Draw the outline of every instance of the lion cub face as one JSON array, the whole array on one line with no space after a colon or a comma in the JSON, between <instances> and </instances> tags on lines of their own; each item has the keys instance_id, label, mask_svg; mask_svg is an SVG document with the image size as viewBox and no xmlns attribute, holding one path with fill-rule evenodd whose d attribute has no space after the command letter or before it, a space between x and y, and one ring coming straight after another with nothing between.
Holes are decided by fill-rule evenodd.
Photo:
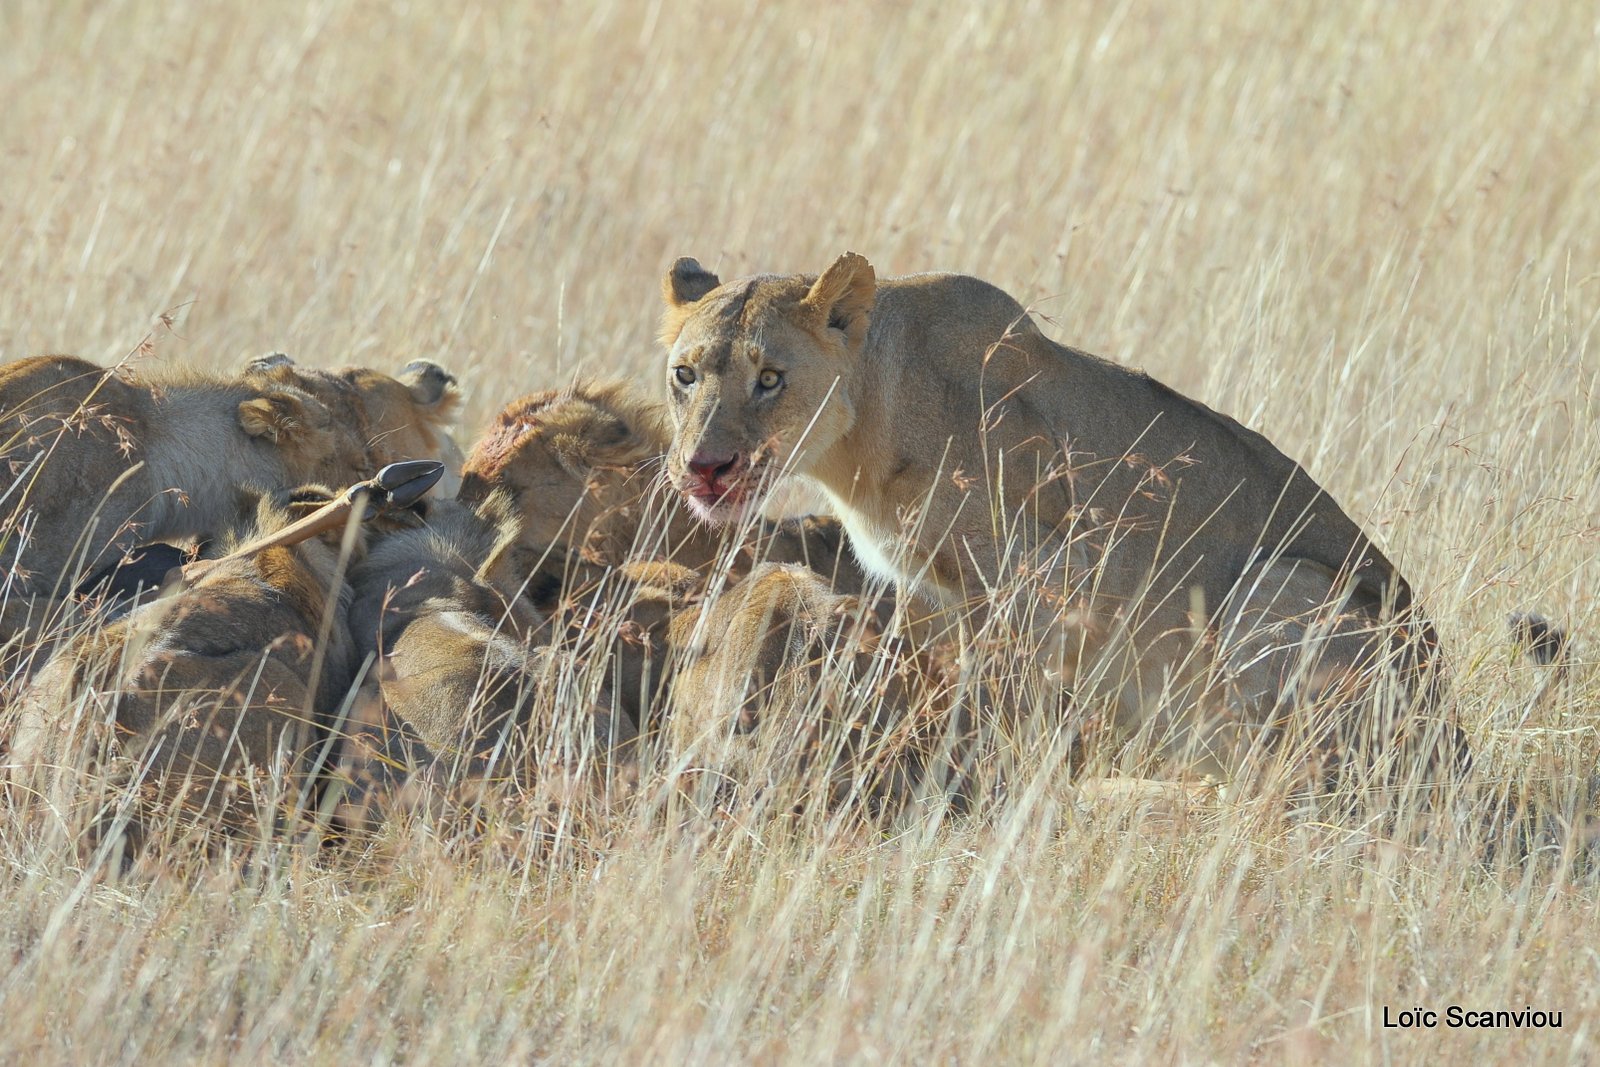
<instances>
[{"instance_id":1,"label":"lion cub face","mask_svg":"<svg viewBox=\"0 0 1600 1067\"><path fill-rule=\"evenodd\" d=\"M668 457L668 476L697 516L712 524L729 521L744 513L757 489L779 471L804 475L822 461L855 422L849 387L852 367L864 344L875 293L875 272L863 257L848 252L818 278L763 276L724 285L692 259L678 259L662 283L666 306L661 339L668 348L667 377L675 435Z\"/></svg>"}]
</instances>

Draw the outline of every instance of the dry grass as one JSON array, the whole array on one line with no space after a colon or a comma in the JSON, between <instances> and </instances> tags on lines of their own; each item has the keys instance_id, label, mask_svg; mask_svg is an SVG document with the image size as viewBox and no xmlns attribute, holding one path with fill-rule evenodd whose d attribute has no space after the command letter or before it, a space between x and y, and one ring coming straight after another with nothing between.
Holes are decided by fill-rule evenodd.
<instances>
[{"instance_id":1,"label":"dry grass","mask_svg":"<svg viewBox=\"0 0 1600 1067\"><path fill-rule=\"evenodd\" d=\"M1591 767L1600 679L1586 660L1548 701L1507 645L1504 614L1533 606L1571 623L1588 651L1600 576L1595 328L1600 319L1600 33L1589 5L1500 2L1312 5L698 3L464 4L449 18L417 5L266 3L233 9L113 2L10 4L0 13L2 352L122 357L172 308L149 359L215 364L276 347L312 362L442 360L467 381L469 431L512 396L593 370L661 374L652 342L660 271L681 253L724 273L819 269L846 247L868 254L883 275L947 267L988 277L1034 305L1061 338L1138 365L1269 433L1365 521L1420 589L1455 657L1459 711L1489 772L1518 781L1570 781ZM1061 776L1043 771L1023 790L967 820L914 822L887 836L827 823L682 832L645 819L621 823L582 849L455 848L421 833L389 852L327 861L285 848L246 868L197 865L118 885L84 875L34 816L0 828L0 939L12 965L0 985L0 1061L700 1061L1520 1062L1592 1059L1600 1002L1596 888L1557 861L1501 870L1453 838L1400 846L1235 805L1159 826L1077 804ZM1416 1005L1562 1010L1561 1031L1384 1030L1382 1013Z\"/></svg>"}]
</instances>

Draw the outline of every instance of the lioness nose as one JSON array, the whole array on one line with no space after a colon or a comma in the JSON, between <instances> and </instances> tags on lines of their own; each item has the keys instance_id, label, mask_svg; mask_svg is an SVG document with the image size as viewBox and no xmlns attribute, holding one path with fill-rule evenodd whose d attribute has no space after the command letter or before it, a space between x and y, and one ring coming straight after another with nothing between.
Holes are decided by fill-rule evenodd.
<instances>
[{"instance_id":1,"label":"lioness nose","mask_svg":"<svg viewBox=\"0 0 1600 1067\"><path fill-rule=\"evenodd\" d=\"M689 470L707 484L713 484L734 471L740 459L739 452L726 453L696 452L688 463Z\"/></svg>"}]
</instances>

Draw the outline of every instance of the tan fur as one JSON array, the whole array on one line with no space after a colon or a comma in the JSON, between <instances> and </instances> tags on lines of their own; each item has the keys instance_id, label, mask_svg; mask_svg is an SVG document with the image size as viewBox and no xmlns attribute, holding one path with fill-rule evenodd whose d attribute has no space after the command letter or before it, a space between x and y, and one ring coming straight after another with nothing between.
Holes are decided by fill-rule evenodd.
<instances>
[{"instance_id":1,"label":"tan fur","mask_svg":"<svg viewBox=\"0 0 1600 1067\"><path fill-rule=\"evenodd\" d=\"M342 530L321 538L223 562L194 585L139 608L103 629L80 636L57 653L20 698L11 758L13 779L45 792L75 830L86 830L91 843L127 819L125 832L136 848L160 825L241 831L283 814L261 805L295 806L310 783L306 776L359 665L345 620L350 594L342 582L335 588ZM331 498L330 490L309 489L263 498L254 534L270 533ZM134 808L120 813L107 806L133 785ZM331 620L320 663L316 644L326 616Z\"/></svg>"},{"instance_id":2,"label":"tan fur","mask_svg":"<svg viewBox=\"0 0 1600 1067\"><path fill-rule=\"evenodd\" d=\"M762 564L740 583L708 602L680 610L669 623L668 642L680 666L673 679L669 731L675 757L691 772L691 792L702 804L761 799L783 811L816 800L827 806L856 802L890 815L904 806L923 786L940 744L952 737L943 718L949 709L948 692L929 659L885 636L869 605L858 597L835 594L818 574L797 565Z\"/></svg>"},{"instance_id":3,"label":"tan fur","mask_svg":"<svg viewBox=\"0 0 1600 1067\"><path fill-rule=\"evenodd\" d=\"M847 253L820 276L763 276L722 285L691 261L678 261L664 285L668 306L663 325L675 435L668 462L669 477L702 515L720 522L743 514L770 473L783 468L815 484L832 502L862 563L960 614L970 632L990 622L988 591L1025 584L1037 594L1021 601L1044 609L1019 624L1080 705L1105 703L1122 735L1150 730L1165 751L1221 773L1234 773L1286 733L1286 720L1333 717L1344 740L1383 743L1398 729L1421 732L1416 719L1397 722L1369 698L1378 660L1393 655L1412 694L1434 695L1435 636L1399 572L1309 475L1258 434L1143 375L1048 340L1014 299L975 277L932 273L878 282L864 258ZM710 481L690 467L736 457ZM1448 750L1460 743L1455 727L1438 723ZM778 389L760 388L763 370L782 374ZM1405 629L1381 625L1391 614Z\"/></svg>"},{"instance_id":4,"label":"tan fur","mask_svg":"<svg viewBox=\"0 0 1600 1067\"><path fill-rule=\"evenodd\" d=\"M493 782L525 788L583 762L600 768L623 758L635 735L633 723L602 700L587 710L576 732L562 737L546 664L533 644L550 636L544 617L519 595L521 583L509 564L523 521L502 493L490 493L473 508L453 500L429 505L422 527L377 537L368 558L351 574L356 594L350 620L360 654L373 656L378 666L364 721L356 724L345 744L340 769L345 795L339 810L346 826L371 828L387 813L426 806L428 799Z\"/></svg>"},{"instance_id":5,"label":"tan fur","mask_svg":"<svg viewBox=\"0 0 1600 1067\"><path fill-rule=\"evenodd\" d=\"M867 579L845 552L838 523L816 516L755 525L733 551L724 551L725 537L692 521L672 500L659 473L672 432L666 407L620 382L583 382L564 392L550 391L527 396L505 407L472 450L465 463L460 500L475 504L498 491L522 519L520 533L508 552L526 580L525 592L539 607L552 610L563 592L570 595L628 560L665 559L702 571L723 555L737 575L757 561L802 562L829 576L839 591L859 592Z\"/></svg>"},{"instance_id":6,"label":"tan fur","mask_svg":"<svg viewBox=\"0 0 1600 1067\"><path fill-rule=\"evenodd\" d=\"M22 359L0 368L0 461L17 481L0 509L5 518L0 564L10 578L5 635L38 627L51 598L118 559L137 542L214 536L236 525L240 488L259 493L311 482L343 485L369 476L388 461L453 453L443 426L456 397L443 371L431 364L410 367L398 380L366 369L332 372L299 367L282 355L253 360L236 376L173 374L142 381L123 368L105 369L70 356Z\"/></svg>"},{"instance_id":7,"label":"tan fur","mask_svg":"<svg viewBox=\"0 0 1600 1067\"><path fill-rule=\"evenodd\" d=\"M815 569L839 592L861 593L867 580L845 549L837 521L816 516L755 525L731 548L722 532L708 530L682 513L659 475L670 436L666 408L621 382L583 382L566 392L545 392L517 400L502 411L467 458L460 499L478 506L497 494L519 518L519 530L497 550L510 587L553 618L550 639L561 642L562 652L605 664L611 708L647 732L661 721L670 668L664 637L666 620L692 589L702 590L719 558L734 581L759 560L802 563ZM647 560L676 568L670 591L640 567Z\"/></svg>"},{"instance_id":8,"label":"tan fur","mask_svg":"<svg viewBox=\"0 0 1600 1067\"><path fill-rule=\"evenodd\" d=\"M671 556L687 550L697 565L715 554L717 541L684 519L665 492L658 472L669 434L666 409L619 382L581 383L568 392L547 392L527 396L502 410L466 460L460 499L474 504L496 490L508 495L523 521L518 553L530 572L537 569L543 578L530 592L542 604L587 565L610 568L633 556Z\"/></svg>"},{"instance_id":9,"label":"tan fur","mask_svg":"<svg viewBox=\"0 0 1600 1067\"><path fill-rule=\"evenodd\" d=\"M394 377L364 368L351 368L337 372L361 399L369 438L383 455L384 463L410 459L436 459L446 464L445 474L434 491L438 499L453 496L459 488L463 455L448 429L462 400L456 377L432 361L418 360L408 364Z\"/></svg>"}]
</instances>

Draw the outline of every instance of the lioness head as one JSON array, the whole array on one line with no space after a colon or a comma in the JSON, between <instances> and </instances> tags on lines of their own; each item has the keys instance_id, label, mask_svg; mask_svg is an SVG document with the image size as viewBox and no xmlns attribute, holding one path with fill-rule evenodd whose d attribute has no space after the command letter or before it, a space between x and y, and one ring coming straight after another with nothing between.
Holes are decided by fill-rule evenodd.
<instances>
[{"instance_id":1,"label":"lioness head","mask_svg":"<svg viewBox=\"0 0 1600 1067\"><path fill-rule=\"evenodd\" d=\"M436 363L420 359L407 364L396 377L361 366L329 371L299 365L284 353L272 353L246 362L243 378L263 390L263 397L241 406L240 425L250 436L267 436L279 445L302 443L307 463L294 465L298 480L340 485L369 476L388 463L410 459L439 459L448 468L440 494L449 495L458 483L462 454L446 430L460 398L455 378Z\"/></svg>"},{"instance_id":2,"label":"lioness head","mask_svg":"<svg viewBox=\"0 0 1600 1067\"><path fill-rule=\"evenodd\" d=\"M855 414L849 391L841 388L865 342L876 290L874 270L862 256L847 252L820 276L761 276L724 285L692 259L678 259L662 282L666 309L660 338L668 348L667 374L675 436L668 457L669 478L696 514L707 522L725 522L740 514L769 472L807 473L852 426Z\"/></svg>"},{"instance_id":3,"label":"lioness head","mask_svg":"<svg viewBox=\"0 0 1600 1067\"><path fill-rule=\"evenodd\" d=\"M611 564L627 556L641 530L654 525L644 511L668 434L665 415L659 403L642 397L623 383L582 383L565 392L547 391L519 399L501 411L467 458L459 499L474 505L496 490L506 493L523 517L522 543L540 552L555 546L559 556L570 546Z\"/></svg>"}]
</instances>

